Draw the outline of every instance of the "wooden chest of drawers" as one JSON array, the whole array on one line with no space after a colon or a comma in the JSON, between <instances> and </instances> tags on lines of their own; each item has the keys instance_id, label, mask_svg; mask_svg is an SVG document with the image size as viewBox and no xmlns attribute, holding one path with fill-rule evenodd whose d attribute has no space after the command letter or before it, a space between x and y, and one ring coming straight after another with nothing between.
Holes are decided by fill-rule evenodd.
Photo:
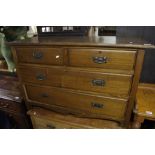
<instances>
[{"instance_id":1,"label":"wooden chest of drawers","mask_svg":"<svg viewBox=\"0 0 155 155\"><path fill-rule=\"evenodd\" d=\"M132 110L133 109L134 101L144 56L144 48L154 48L154 46L134 45L128 43L124 44L119 43L109 44L105 43L101 38L95 40L88 38L44 38L39 40L36 38L28 41L11 43L14 56L16 62L18 75L19 75L25 98L28 108L31 109L32 107L39 106L43 108L46 108L64 113L74 114L81 117L104 119L120 122L120 125L127 127L129 123Z\"/></svg>"}]
</instances>

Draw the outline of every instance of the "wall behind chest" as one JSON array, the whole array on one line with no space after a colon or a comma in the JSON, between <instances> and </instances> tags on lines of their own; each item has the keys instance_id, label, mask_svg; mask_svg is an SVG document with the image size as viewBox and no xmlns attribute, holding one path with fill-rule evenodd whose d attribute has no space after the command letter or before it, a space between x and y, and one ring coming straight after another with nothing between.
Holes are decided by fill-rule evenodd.
<instances>
[{"instance_id":1,"label":"wall behind chest","mask_svg":"<svg viewBox=\"0 0 155 155\"><path fill-rule=\"evenodd\" d=\"M126 36L130 38L130 37L133 38L133 37L140 38L149 42L150 43L155 44L155 26L118 26L117 29L117 36L123 37L127 37ZM145 54L143 67L141 75L140 82L151 83L155 83L155 70L154 72L155 64L155 49L146 49L146 53Z\"/></svg>"}]
</instances>

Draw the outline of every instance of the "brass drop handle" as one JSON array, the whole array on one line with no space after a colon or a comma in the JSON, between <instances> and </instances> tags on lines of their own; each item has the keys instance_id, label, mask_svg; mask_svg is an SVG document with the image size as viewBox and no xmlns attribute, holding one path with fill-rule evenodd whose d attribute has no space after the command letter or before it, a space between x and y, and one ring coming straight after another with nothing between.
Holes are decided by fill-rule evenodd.
<instances>
[{"instance_id":1,"label":"brass drop handle","mask_svg":"<svg viewBox=\"0 0 155 155\"><path fill-rule=\"evenodd\" d=\"M36 77L37 80L41 81L46 79L46 78L45 74L37 74Z\"/></svg>"},{"instance_id":2,"label":"brass drop handle","mask_svg":"<svg viewBox=\"0 0 155 155\"><path fill-rule=\"evenodd\" d=\"M93 86L105 86L105 81L101 79L93 79L92 82Z\"/></svg>"},{"instance_id":3,"label":"brass drop handle","mask_svg":"<svg viewBox=\"0 0 155 155\"><path fill-rule=\"evenodd\" d=\"M95 108L101 109L105 106L103 104L95 102L92 102L91 105L94 109Z\"/></svg>"},{"instance_id":4,"label":"brass drop handle","mask_svg":"<svg viewBox=\"0 0 155 155\"><path fill-rule=\"evenodd\" d=\"M35 52L33 52L33 56L35 59L39 60L43 57L43 53L39 51Z\"/></svg>"},{"instance_id":5,"label":"brass drop handle","mask_svg":"<svg viewBox=\"0 0 155 155\"><path fill-rule=\"evenodd\" d=\"M56 129L56 127L54 125L48 124L45 126L49 129Z\"/></svg>"},{"instance_id":6,"label":"brass drop handle","mask_svg":"<svg viewBox=\"0 0 155 155\"><path fill-rule=\"evenodd\" d=\"M93 62L98 64L102 64L107 63L107 57L106 56L102 57L100 57L94 56L96 57L92 57Z\"/></svg>"}]
</instances>

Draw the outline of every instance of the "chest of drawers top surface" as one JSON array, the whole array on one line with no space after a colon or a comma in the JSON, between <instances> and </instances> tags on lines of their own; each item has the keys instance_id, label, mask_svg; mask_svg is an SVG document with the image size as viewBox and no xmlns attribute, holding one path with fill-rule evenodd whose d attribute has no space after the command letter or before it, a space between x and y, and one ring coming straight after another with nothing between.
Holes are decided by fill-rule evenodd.
<instances>
[{"instance_id":1,"label":"chest of drawers top surface","mask_svg":"<svg viewBox=\"0 0 155 155\"><path fill-rule=\"evenodd\" d=\"M99 37L73 37L69 36L71 37L41 37L43 38L34 37L30 39L18 41L11 42L7 43L12 46L25 45L55 45L72 46L87 46L92 47L90 46L105 47L116 47L133 48L138 49L138 48L142 49L147 48L155 48L155 45L153 45L149 43L144 40L142 40L134 38L116 37L116 38L107 37L103 36Z\"/></svg>"}]
</instances>

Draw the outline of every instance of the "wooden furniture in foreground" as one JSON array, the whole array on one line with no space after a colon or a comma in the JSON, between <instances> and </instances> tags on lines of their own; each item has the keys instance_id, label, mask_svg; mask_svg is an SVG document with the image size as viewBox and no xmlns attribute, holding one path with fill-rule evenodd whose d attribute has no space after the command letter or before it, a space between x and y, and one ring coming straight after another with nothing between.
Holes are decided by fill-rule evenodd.
<instances>
[{"instance_id":1,"label":"wooden furniture in foreground","mask_svg":"<svg viewBox=\"0 0 155 155\"><path fill-rule=\"evenodd\" d=\"M0 58L0 70L3 69L7 69L8 68L5 60L1 60Z\"/></svg>"},{"instance_id":2,"label":"wooden furniture in foreground","mask_svg":"<svg viewBox=\"0 0 155 155\"><path fill-rule=\"evenodd\" d=\"M8 76L0 75L0 117L1 115L0 122L0 128L29 128L28 120L27 117L25 108L22 97L19 90L19 83L16 77L12 77Z\"/></svg>"},{"instance_id":3,"label":"wooden furniture in foreground","mask_svg":"<svg viewBox=\"0 0 155 155\"><path fill-rule=\"evenodd\" d=\"M144 84L139 84L137 93L136 98L136 109L134 111L134 117L133 128L140 128L142 123L143 123L145 119L150 120L155 120L155 84L148 84L142 83Z\"/></svg>"},{"instance_id":4,"label":"wooden furniture in foreground","mask_svg":"<svg viewBox=\"0 0 155 155\"><path fill-rule=\"evenodd\" d=\"M8 72L8 69L6 61L3 59L4 60L0 59L0 72Z\"/></svg>"},{"instance_id":5,"label":"wooden furniture in foreground","mask_svg":"<svg viewBox=\"0 0 155 155\"><path fill-rule=\"evenodd\" d=\"M128 127L134 104L135 96L138 84L143 61L144 53L144 48L155 48L153 45L145 45L144 42L132 40L132 44L125 38L121 39L121 38L112 39L103 37L92 38L84 37L59 37L37 38L37 37L29 40L21 41L17 41L10 43L16 63L18 76L19 76L28 109L35 109L37 106L65 114L72 114L77 117L94 118L116 122L118 122L121 127ZM51 111L51 118L53 113ZM34 124L34 118L32 118ZM104 127L104 120L103 125Z\"/></svg>"},{"instance_id":6,"label":"wooden furniture in foreground","mask_svg":"<svg viewBox=\"0 0 155 155\"><path fill-rule=\"evenodd\" d=\"M98 128L107 129L109 128L114 129L120 129L120 127L118 123L111 121L104 120L98 119L97 119L79 118L72 115L64 115L47 110L44 110L40 108L36 108L28 111L28 113L31 117L32 123L34 128L39 129L46 129L44 128L51 129L88 129Z\"/></svg>"}]
</instances>

